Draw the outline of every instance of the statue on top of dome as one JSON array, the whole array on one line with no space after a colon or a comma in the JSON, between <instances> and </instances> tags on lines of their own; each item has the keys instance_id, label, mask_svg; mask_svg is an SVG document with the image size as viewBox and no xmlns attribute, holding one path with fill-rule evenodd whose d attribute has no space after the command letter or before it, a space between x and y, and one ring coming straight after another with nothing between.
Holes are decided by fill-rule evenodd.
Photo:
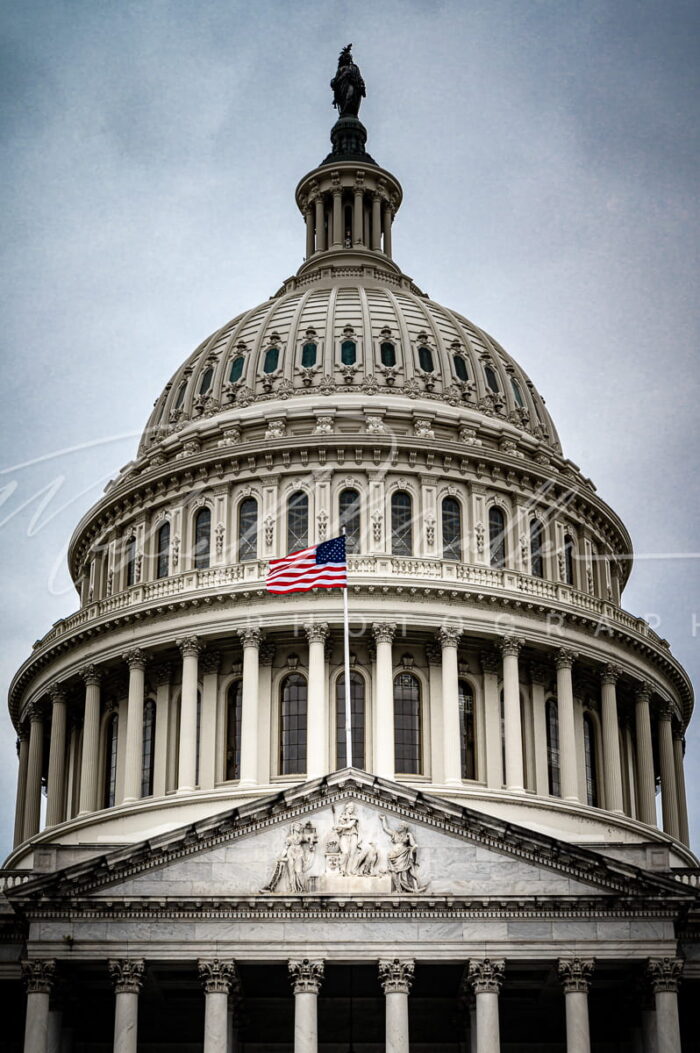
<instances>
[{"instance_id":1,"label":"statue on top of dome","mask_svg":"<svg viewBox=\"0 0 700 1053\"><path fill-rule=\"evenodd\" d=\"M365 84L358 67L353 61L351 53L352 44L348 44L340 53L336 74L330 83L334 96L333 105L337 108L340 118L347 117L358 117L361 99L366 96Z\"/></svg>"}]
</instances>

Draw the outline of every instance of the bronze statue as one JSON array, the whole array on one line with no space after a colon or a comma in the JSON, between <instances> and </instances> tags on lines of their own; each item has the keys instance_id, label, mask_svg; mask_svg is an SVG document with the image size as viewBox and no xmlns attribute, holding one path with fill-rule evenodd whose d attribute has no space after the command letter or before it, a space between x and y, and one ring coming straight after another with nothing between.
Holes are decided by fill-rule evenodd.
<instances>
[{"instance_id":1,"label":"bronze statue","mask_svg":"<svg viewBox=\"0 0 700 1053\"><path fill-rule=\"evenodd\" d=\"M339 112L339 117L358 117L361 99L366 96L365 85L359 69L353 61L351 53L352 43L343 48L339 57L337 72L330 84L334 94L333 104Z\"/></svg>"}]
</instances>

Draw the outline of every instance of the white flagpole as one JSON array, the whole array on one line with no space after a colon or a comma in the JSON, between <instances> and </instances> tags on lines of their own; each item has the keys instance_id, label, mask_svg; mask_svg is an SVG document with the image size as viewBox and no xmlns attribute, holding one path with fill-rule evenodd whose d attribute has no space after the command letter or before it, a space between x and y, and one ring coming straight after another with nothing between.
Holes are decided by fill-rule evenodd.
<instances>
[{"instance_id":1,"label":"white flagpole","mask_svg":"<svg viewBox=\"0 0 700 1053\"><path fill-rule=\"evenodd\" d=\"M348 587L347 583L343 590L344 608L344 684L346 763L347 767L353 767L352 748L351 696L350 671L349 642ZM346 528L342 527L342 534L346 539L347 546ZM347 560L347 548L346 549L346 562Z\"/></svg>"}]
</instances>

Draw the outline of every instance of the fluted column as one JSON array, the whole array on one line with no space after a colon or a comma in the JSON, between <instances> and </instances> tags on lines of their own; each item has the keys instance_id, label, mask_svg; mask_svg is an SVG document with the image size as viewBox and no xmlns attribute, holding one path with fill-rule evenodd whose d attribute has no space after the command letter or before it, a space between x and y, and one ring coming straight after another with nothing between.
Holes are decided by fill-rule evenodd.
<instances>
[{"instance_id":1,"label":"fluted column","mask_svg":"<svg viewBox=\"0 0 700 1053\"><path fill-rule=\"evenodd\" d=\"M682 1053L679 1022L677 993L683 967L683 960L678 958L663 958L659 959L650 959L647 966L647 976L654 994L656 1014L657 1040L657 1053Z\"/></svg>"},{"instance_id":2,"label":"fluted column","mask_svg":"<svg viewBox=\"0 0 700 1053\"><path fill-rule=\"evenodd\" d=\"M294 995L295 1008L294 1013L294 1053L318 1053L317 998L324 976L324 960L316 960L302 959L289 961L288 966L290 979Z\"/></svg>"},{"instance_id":3,"label":"fluted column","mask_svg":"<svg viewBox=\"0 0 700 1053\"><path fill-rule=\"evenodd\" d=\"M391 258L392 254L392 228L393 214L391 206L389 202L385 202L383 210L383 248L386 255Z\"/></svg>"},{"instance_id":4,"label":"fluted column","mask_svg":"<svg viewBox=\"0 0 700 1053\"><path fill-rule=\"evenodd\" d=\"M115 1006L114 1053L137 1053L138 1017L138 998L143 979L144 959L110 959L108 965L115 992Z\"/></svg>"},{"instance_id":5,"label":"fluted column","mask_svg":"<svg viewBox=\"0 0 700 1053\"><path fill-rule=\"evenodd\" d=\"M500 1053L499 994L504 978L505 963L503 959L470 960L468 967L467 980L476 997L476 1053Z\"/></svg>"},{"instance_id":6,"label":"fluted column","mask_svg":"<svg viewBox=\"0 0 700 1053\"><path fill-rule=\"evenodd\" d=\"M196 635L176 641L182 656L182 682L180 708L178 775L177 793L187 793L194 790L196 783L197 759L197 706L198 684L198 659L201 648L199 640Z\"/></svg>"},{"instance_id":7,"label":"fluted column","mask_svg":"<svg viewBox=\"0 0 700 1053\"><path fill-rule=\"evenodd\" d=\"M565 993L567 1053L590 1053L590 1041L588 999L588 992L595 963L593 959L570 958L559 960L558 965L559 978Z\"/></svg>"},{"instance_id":8,"label":"fluted column","mask_svg":"<svg viewBox=\"0 0 700 1053\"><path fill-rule=\"evenodd\" d=\"M462 630L449 626L443 626L437 634L442 650L442 717L444 780L446 784L460 785L462 781L461 748L463 736L463 729L459 707L459 689L458 648Z\"/></svg>"},{"instance_id":9,"label":"fluted column","mask_svg":"<svg viewBox=\"0 0 700 1053\"><path fill-rule=\"evenodd\" d=\"M525 641L519 638L510 636L500 641L500 648L503 658L504 731L505 747L505 784L507 789L516 792L524 793L523 749L518 656Z\"/></svg>"},{"instance_id":10,"label":"fluted column","mask_svg":"<svg viewBox=\"0 0 700 1053\"><path fill-rule=\"evenodd\" d=\"M659 760L660 768L663 830L674 838L678 839L680 835L678 799L672 729L673 710L670 705L662 705L658 711Z\"/></svg>"},{"instance_id":11,"label":"fluted column","mask_svg":"<svg viewBox=\"0 0 700 1053\"><path fill-rule=\"evenodd\" d=\"M637 689L635 701L635 721L637 764L637 814L640 821L649 825L656 825L655 780L650 715L650 702L651 692L648 684L643 683Z\"/></svg>"},{"instance_id":12,"label":"fluted column","mask_svg":"<svg viewBox=\"0 0 700 1053\"><path fill-rule=\"evenodd\" d=\"M620 672L618 667L608 663L601 672L601 708L602 738L605 798L605 804L608 811L623 814L623 792L619 726L616 687Z\"/></svg>"},{"instance_id":13,"label":"fluted column","mask_svg":"<svg viewBox=\"0 0 700 1053\"><path fill-rule=\"evenodd\" d=\"M338 248L342 246L343 239L342 206L341 188L338 186L333 188L332 195L333 200L332 211L333 220L332 225L332 244L334 248Z\"/></svg>"},{"instance_id":14,"label":"fluted column","mask_svg":"<svg viewBox=\"0 0 700 1053\"><path fill-rule=\"evenodd\" d=\"M308 623L304 626L309 646L308 675L307 713L307 776L310 780L328 773L328 729L325 674L325 644L329 634L328 623Z\"/></svg>"},{"instance_id":15,"label":"fluted column","mask_svg":"<svg viewBox=\"0 0 700 1053\"><path fill-rule=\"evenodd\" d=\"M232 960L223 960L217 959L207 960L199 959L198 964L198 971L205 993L205 1015L203 1053L226 1053L228 1038L228 1005L229 993L238 980L236 963Z\"/></svg>"},{"instance_id":16,"label":"fluted column","mask_svg":"<svg viewBox=\"0 0 700 1053\"><path fill-rule=\"evenodd\" d=\"M43 723L44 717L42 707L37 703L33 703L29 709L30 731L24 820L23 841L38 833L40 822L41 784L43 765Z\"/></svg>"},{"instance_id":17,"label":"fluted column","mask_svg":"<svg viewBox=\"0 0 700 1053\"><path fill-rule=\"evenodd\" d=\"M363 220L364 216L363 197L363 186L356 183L354 187L353 226L353 244L357 246L362 244L363 240Z\"/></svg>"},{"instance_id":18,"label":"fluted column","mask_svg":"<svg viewBox=\"0 0 700 1053\"><path fill-rule=\"evenodd\" d=\"M316 252L325 250L326 246L325 232L324 205L322 195L319 194L315 200L315 216L316 238Z\"/></svg>"},{"instance_id":19,"label":"fluted column","mask_svg":"<svg viewBox=\"0 0 700 1053\"><path fill-rule=\"evenodd\" d=\"M85 696L81 763L79 809L80 815L92 812L97 808L99 761L100 707L100 687L101 675L93 665L88 665L79 672L85 684Z\"/></svg>"},{"instance_id":20,"label":"fluted column","mask_svg":"<svg viewBox=\"0 0 700 1053\"><path fill-rule=\"evenodd\" d=\"M242 691L241 728L240 775L239 786L255 786L258 782L258 707L259 685L259 650L262 640L262 634L259 628L251 627L238 631L243 651Z\"/></svg>"},{"instance_id":21,"label":"fluted column","mask_svg":"<svg viewBox=\"0 0 700 1053\"><path fill-rule=\"evenodd\" d=\"M17 741L18 759L17 789L13 846L17 846L23 838L29 753L29 733L25 725L19 725Z\"/></svg>"},{"instance_id":22,"label":"fluted column","mask_svg":"<svg viewBox=\"0 0 700 1053\"><path fill-rule=\"evenodd\" d=\"M65 814L66 736L67 710L66 693L62 687L56 685L50 690L51 708L51 720L47 794L46 827L54 826L63 821Z\"/></svg>"},{"instance_id":23,"label":"fluted column","mask_svg":"<svg viewBox=\"0 0 700 1053\"><path fill-rule=\"evenodd\" d=\"M371 234L371 249L375 251L380 251L381 245L381 195L377 192L372 192L372 199Z\"/></svg>"},{"instance_id":24,"label":"fluted column","mask_svg":"<svg viewBox=\"0 0 700 1053\"><path fill-rule=\"evenodd\" d=\"M562 649L557 652L555 660L557 675L557 705L559 729L560 757L560 773L561 795L564 800L579 801L575 728L572 677L572 667L577 655L572 650Z\"/></svg>"},{"instance_id":25,"label":"fluted column","mask_svg":"<svg viewBox=\"0 0 700 1053\"><path fill-rule=\"evenodd\" d=\"M395 773L394 714L393 697L393 675L392 644L396 629L396 623L373 623L372 630L376 645L376 690L375 759L375 774L393 780Z\"/></svg>"},{"instance_id":26,"label":"fluted column","mask_svg":"<svg viewBox=\"0 0 700 1053\"><path fill-rule=\"evenodd\" d=\"M55 977L56 963L54 959L47 960L25 960L21 962L22 975L27 994L24 1045L24 1053L47 1053L48 1043L49 999Z\"/></svg>"},{"instance_id":27,"label":"fluted column","mask_svg":"<svg viewBox=\"0 0 700 1053\"><path fill-rule=\"evenodd\" d=\"M123 803L133 802L141 798L143 758L143 718L146 657L144 652L138 648L127 652L121 656L129 667L129 678L127 712L126 747Z\"/></svg>"},{"instance_id":28,"label":"fluted column","mask_svg":"<svg viewBox=\"0 0 700 1053\"><path fill-rule=\"evenodd\" d=\"M408 997L413 979L415 964L412 959L381 959L378 964L380 981L385 997L385 1053L409 1053L409 1032Z\"/></svg>"},{"instance_id":29,"label":"fluted column","mask_svg":"<svg viewBox=\"0 0 700 1053\"><path fill-rule=\"evenodd\" d=\"M498 681L501 664L497 651L484 651L479 655L483 674L485 750L486 758L487 787L501 790L504 783L505 775L503 768Z\"/></svg>"},{"instance_id":30,"label":"fluted column","mask_svg":"<svg viewBox=\"0 0 700 1053\"><path fill-rule=\"evenodd\" d=\"M689 830L686 792L684 770L684 748L683 731L679 725L673 727L673 737L674 759L678 800L679 830L679 837L684 844L689 845Z\"/></svg>"},{"instance_id":31,"label":"fluted column","mask_svg":"<svg viewBox=\"0 0 700 1053\"><path fill-rule=\"evenodd\" d=\"M305 210L306 234L306 256L307 260L313 254L315 245L315 237L314 210L313 206L310 202Z\"/></svg>"}]
</instances>

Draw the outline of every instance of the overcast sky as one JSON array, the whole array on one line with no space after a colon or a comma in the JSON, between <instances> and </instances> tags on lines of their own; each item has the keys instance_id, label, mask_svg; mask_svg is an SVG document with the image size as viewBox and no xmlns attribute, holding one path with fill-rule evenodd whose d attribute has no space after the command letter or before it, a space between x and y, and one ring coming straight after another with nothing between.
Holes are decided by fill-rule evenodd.
<instances>
[{"instance_id":1,"label":"overcast sky","mask_svg":"<svg viewBox=\"0 0 700 1053\"><path fill-rule=\"evenodd\" d=\"M425 291L491 332L519 361L547 399L567 454L590 476L630 529L638 558L623 606L650 619L698 684L700 671L698 492L698 129L700 6L688 0L486 0L254 3L220 0L6 0L2 5L2 220L4 440L0 517L4 592L0 673L5 686L37 637L78 605L65 570L65 547L73 527L122 464L130 460L153 402L174 369L206 335L236 314L269 297L301 263L305 231L292 197L297 180L325 156L334 115L328 86L341 47L351 41L368 88L362 113L373 157L401 180L406 196L394 232L394 257ZM1 857L9 850L16 778L14 734L4 712L0 721ZM700 843L700 716L689 731L687 772L696 851Z\"/></svg>"}]
</instances>

